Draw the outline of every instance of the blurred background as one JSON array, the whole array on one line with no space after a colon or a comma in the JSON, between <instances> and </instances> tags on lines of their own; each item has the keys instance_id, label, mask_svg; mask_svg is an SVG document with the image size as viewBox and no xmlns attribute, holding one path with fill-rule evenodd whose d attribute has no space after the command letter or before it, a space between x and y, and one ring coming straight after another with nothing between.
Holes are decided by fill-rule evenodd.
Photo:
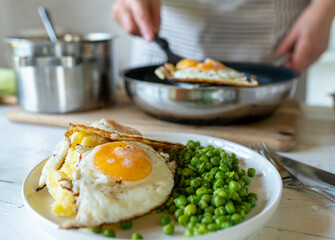
<instances>
[{"instance_id":1,"label":"blurred background","mask_svg":"<svg viewBox=\"0 0 335 240\"><path fill-rule=\"evenodd\" d=\"M3 37L16 35L46 33L38 15L37 6L42 5L49 9L57 32L76 32L80 33L97 32L108 32L117 35L116 45L118 64L118 69L122 70L128 67L131 50L131 37L126 34L114 21L111 16L111 8L115 0L101 0L97 1L89 0L59 0L55 1L49 0L0 0L0 68L6 68L10 67L10 50L8 44L3 42ZM329 48L319 60L319 61L310 68L307 74L306 104L310 105L333 106L333 100L331 94L335 92L335 24L333 24Z\"/></svg>"}]
</instances>

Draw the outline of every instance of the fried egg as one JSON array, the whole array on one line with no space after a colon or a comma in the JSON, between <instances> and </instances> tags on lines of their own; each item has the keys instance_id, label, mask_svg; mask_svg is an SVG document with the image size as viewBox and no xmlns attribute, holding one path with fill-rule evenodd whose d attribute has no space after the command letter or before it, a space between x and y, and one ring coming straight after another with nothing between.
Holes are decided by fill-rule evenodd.
<instances>
[{"instance_id":1,"label":"fried egg","mask_svg":"<svg viewBox=\"0 0 335 240\"><path fill-rule=\"evenodd\" d=\"M59 217L65 217L76 216L78 208L77 199L93 192L90 187L81 188L79 182L88 182L87 177L83 178L79 177L81 172L86 172L88 176L94 178L98 173L106 179L107 189L119 189L122 197L125 191L122 186L138 186L142 188L141 182L147 182L145 189L139 191L152 191L159 194L163 191L167 196L171 193L163 187L158 187L154 189L146 186L152 181L155 186L158 186L155 181L157 175L160 175L160 168L169 169L168 186L171 180L170 175L174 176L177 166L176 161L170 158L164 149L184 149L186 146L182 144L153 139L141 136L141 133L136 130L117 123L112 120L100 119L102 120L94 122L91 126L69 124L70 126L64 137L56 147L43 168L39 181L38 191L46 186L54 201L51 205L52 213ZM85 167L88 155L92 156L92 152L96 152L99 158L105 154L107 149L112 149L103 147L108 144L112 145L116 143L120 144L124 148L116 147L117 151L113 154L116 154L119 164L114 163L111 172L105 170L106 166L110 166L110 162L106 165L102 160L90 165L90 170ZM66 225L68 227L93 226L77 221ZM157 201L150 201L146 210L157 208L159 197L157 197ZM136 211L132 218L145 213ZM93 184L92 189L98 186L99 191L103 185ZM99 202L106 203L106 201L99 195ZM127 158L122 164L120 168L120 159ZM118 192L114 191L113 196L118 198ZM130 198L129 204L136 200ZM139 170L139 166L146 170L145 171ZM87 204L83 204L83 212ZM118 151L123 148L125 151ZM93 174L88 174L89 170ZM126 214L124 218L129 218ZM155 196L154 192L151 196Z\"/></svg>"},{"instance_id":2,"label":"fried egg","mask_svg":"<svg viewBox=\"0 0 335 240\"><path fill-rule=\"evenodd\" d=\"M65 223L62 227L67 228L94 227L103 224L115 223L135 218L143 215L162 205L168 198L174 185L174 175L167 165L163 157L151 147L145 144L138 142L117 141L100 145L84 153L82 158L73 174L72 189L75 195L78 195L76 201L77 209L77 213L74 220Z\"/></svg>"},{"instance_id":3,"label":"fried egg","mask_svg":"<svg viewBox=\"0 0 335 240\"><path fill-rule=\"evenodd\" d=\"M166 79L174 81L185 82L201 83L214 84L223 84L239 86L257 86L258 82L256 81L255 76L251 76L249 80L246 75L233 69L228 67L221 63L212 59L207 59L203 62L191 59L182 59L174 66L168 63L156 69L155 72L158 77L162 79Z\"/></svg>"}]
</instances>

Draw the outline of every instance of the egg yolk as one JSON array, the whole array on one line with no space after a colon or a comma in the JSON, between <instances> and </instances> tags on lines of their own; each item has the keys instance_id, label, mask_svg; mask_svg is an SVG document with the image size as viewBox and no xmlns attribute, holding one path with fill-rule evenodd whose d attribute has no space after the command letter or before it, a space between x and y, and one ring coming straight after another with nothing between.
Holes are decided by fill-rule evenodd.
<instances>
[{"instance_id":1,"label":"egg yolk","mask_svg":"<svg viewBox=\"0 0 335 240\"><path fill-rule=\"evenodd\" d=\"M142 149L134 144L122 142L113 142L102 145L96 153L93 160L96 167L105 174L119 180L132 181L137 181L146 178L150 174L152 170L152 166L149 155Z\"/></svg>"},{"instance_id":2,"label":"egg yolk","mask_svg":"<svg viewBox=\"0 0 335 240\"><path fill-rule=\"evenodd\" d=\"M179 61L176 66L178 70L186 68L193 68L204 71L214 70L218 70L225 69L226 67L226 66L219 62L212 59L207 59L203 62L200 62L196 60L190 59L184 59L180 61Z\"/></svg>"}]
</instances>

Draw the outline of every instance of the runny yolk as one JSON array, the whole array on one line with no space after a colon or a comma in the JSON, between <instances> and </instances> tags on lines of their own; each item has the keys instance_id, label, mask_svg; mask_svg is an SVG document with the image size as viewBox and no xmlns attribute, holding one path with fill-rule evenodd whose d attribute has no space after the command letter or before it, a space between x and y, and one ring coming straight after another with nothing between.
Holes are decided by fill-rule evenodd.
<instances>
[{"instance_id":1,"label":"runny yolk","mask_svg":"<svg viewBox=\"0 0 335 240\"><path fill-rule=\"evenodd\" d=\"M186 68L193 68L204 71L215 70L219 70L227 68L221 63L212 59L207 59L203 62L200 62L196 60L190 59L182 59L182 60L178 62L176 66L178 70L180 70Z\"/></svg>"},{"instance_id":2,"label":"runny yolk","mask_svg":"<svg viewBox=\"0 0 335 240\"><path fill-rule=\"evenodd\" d=\"M152 170L152 166L149 155L143 150L139 147L135 145L130 143L120 142L113 142L102 145L96 153L93 160L96 167L105 174L119 180L131 181L135 181L140 180L146 178L150 174Z\"/></svg>"}]
</instances>

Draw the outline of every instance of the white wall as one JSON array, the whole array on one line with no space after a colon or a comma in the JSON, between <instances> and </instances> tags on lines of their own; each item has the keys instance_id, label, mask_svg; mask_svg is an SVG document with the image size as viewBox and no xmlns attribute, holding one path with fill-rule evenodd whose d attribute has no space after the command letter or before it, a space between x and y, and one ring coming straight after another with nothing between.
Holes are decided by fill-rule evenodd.
<instances>
[{"instance_id":1,"label":"white wall","mask_svg":"<svg viewBox=\"0 0 335 240\"><path fill-rule=\"evenodd\" d=\"M116 41L116 45L119 62L119 68L124 68L127 64L129 60L130 47L131 43L130 37L126 35L123 31L114 21L111 16L111 7L115 0L0 0L0 67L8 67L9 54L9 45L5 43L1 40L6 36L16 35L29 32L34 32L43 30L43 26L40 19L36 8L41 4L50 10L56 30L59 29L67 31L83 33L92 32L105 32L114 33L118 36Z\"/></svg>"}]
</instances>

